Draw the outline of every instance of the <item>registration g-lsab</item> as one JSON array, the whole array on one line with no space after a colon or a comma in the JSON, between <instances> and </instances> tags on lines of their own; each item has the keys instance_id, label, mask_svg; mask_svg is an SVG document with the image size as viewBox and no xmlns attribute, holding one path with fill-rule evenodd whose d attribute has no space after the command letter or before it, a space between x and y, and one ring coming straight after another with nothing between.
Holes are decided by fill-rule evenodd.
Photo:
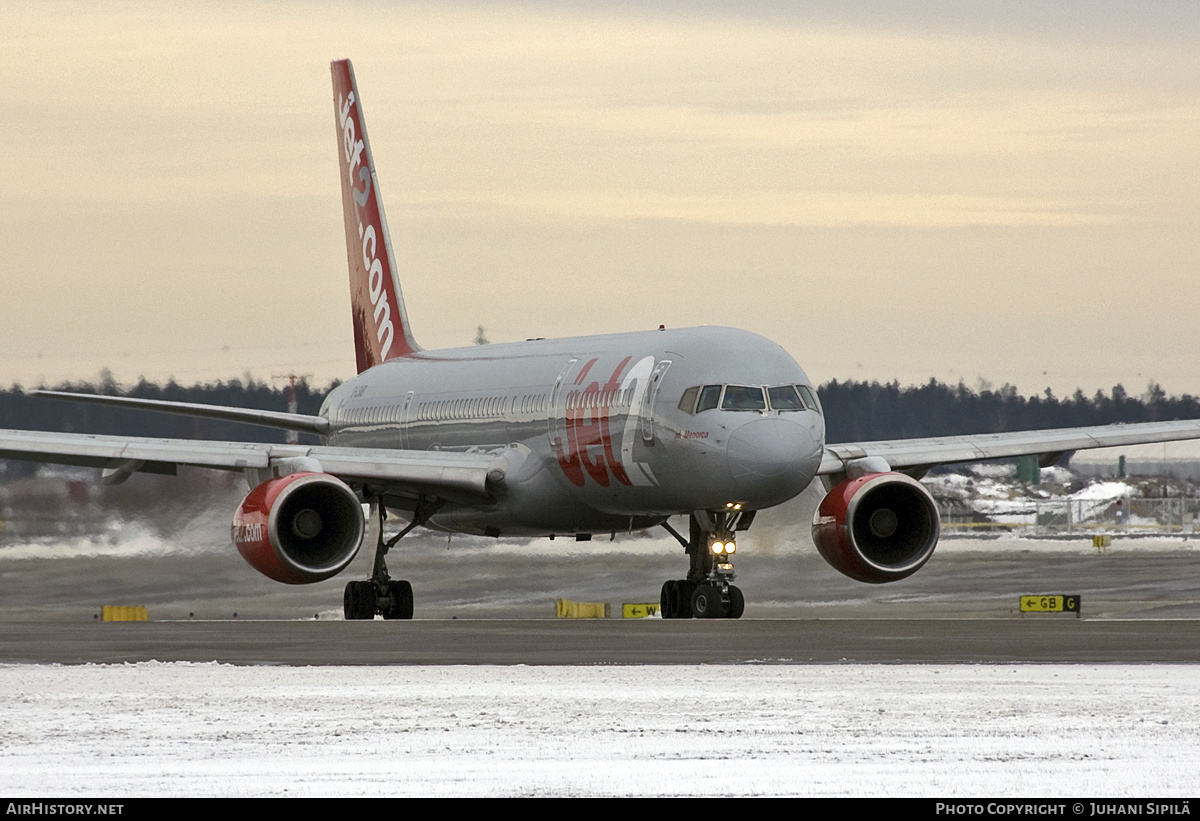
<instances>
[{"instance_id":1,"label":"registration g-lsab","mask_svg":"<svg viewBox=\"0 0 1200 821\"><path fill-rule=\"evenodd\" d=\"M415 526L498 538L558 535L589 541L592 535L663 526L679 540L687 557L686 573L661 585L663 617L741 617L745 600L735 581L736 534L750 527L757 511L788 501L818 478L828 491L816 514L812 536L823 557L837 570L864 583L902 580L926 564L939 540L939 518L933 501L917 479L934 465L1036 454L1046 464L1067 450L1200 437L1200 421L825 445L822 410L808 376L783 348L751 332L721 327L659 330L432 351L419 347L408 320L352 66L344 60L331 64L358 375L331 391L318 416L111 397L53 394L65 398L251 423L318 435L321 445L172 440L0 430L0 457L99 467L104 482L121 482L137 471L172 473L181 465L243 472L251 489L233 516L232 541L253 568L280 582L298 584L327 580L349 566L365 536L364 502L381 521L371 577L345 586L346 618L412 618L411 584L391 578L384 560L389 550ZM690 520L687 534L676 532L667 520L681 514ZM389 537L383 524L392 514L407 525Z\"/></svg>"}]
</instances>

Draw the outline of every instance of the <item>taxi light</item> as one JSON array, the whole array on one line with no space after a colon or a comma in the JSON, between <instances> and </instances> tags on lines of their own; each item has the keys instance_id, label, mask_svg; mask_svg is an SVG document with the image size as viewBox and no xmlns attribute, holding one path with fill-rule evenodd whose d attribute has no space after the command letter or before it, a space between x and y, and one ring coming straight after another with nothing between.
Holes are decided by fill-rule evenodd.
<instances>
[{"instance_id":1,"label":"taxi light","mask_svg":"<svg viewBox=\"0 0 1200 821\"><path fill-rule=\"evenodd\" d=\"M730 555L736 551L736 545L734 541L730 541L725 544L725 552Z\"/></svg>"},{"instance_id":2,"label":"taxi light","mask_svg":"<svg viewBox=\"0 0 1200 821\"><path fill-rule=\"evenodd\" d=\"M714 541L711 546L711 549L714 554L720 555L724 551L725 547L723 543L719 541Z\"/></svg>"}]
</instances>

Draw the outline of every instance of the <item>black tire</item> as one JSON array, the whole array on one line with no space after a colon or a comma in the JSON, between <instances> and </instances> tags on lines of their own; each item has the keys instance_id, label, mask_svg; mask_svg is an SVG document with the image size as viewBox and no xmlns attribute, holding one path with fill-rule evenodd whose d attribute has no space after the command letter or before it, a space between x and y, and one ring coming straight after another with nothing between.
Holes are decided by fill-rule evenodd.
<instances>
[{"instance_id":1,"label":"black tire","mask_svg":"<svg viewBox=\"0 0 1200 821\"><path fill-rule=\"evenodd\" d=\"M409 620L413 618L414 604L414 598L411 584L407 581L401 580L388 582L388 590L391 603L384 614L384 619L400 619Z\"/></svg>"},{"instance_id":2,"label":"black tire","mask_svg":"<svg viewBox=\"0 0 1200 821\"><path fill-rule=\"evenodd\" d=\"M660 594L660 617L664 619L669 619L676 618L676 609L675 602L676 596L675 583L672 579L663 583Z\"/></svg>"},{"instance_id":3,"label":"black tire","mask_svg":"<svg viewBox=\"0 0 1200 821\"><path fill-rule=\"evenodd\" d=\"M720 618L726 613L726 608L721 599L721 595L718 589L708 585L698 585L691 596L691 607L692 615L696 618Z\"/></svg>"},{"instance_id":4,"label":"black tire","mask_svg":"<svg viewBox=\"0 0 1200 821\"><path fill-rule=\"evenodd\" d=\"M359 618L363 620L373 620L377 612L377 592L375 586L370 582L360 582L359 595L360 608L359 613Z\"/></svg>"},{"instance_id":5,"label":"black tire","mask_svg":"<svg viewBox=\"0 0 1200 821\"><path fill-rule=\"evenodd\" d=\"M696 588L696 583L684 579L676 581L677 599L677 604L676 617L685 619L694 617L691 605L692 596Z\"/></svg>"},{"instance_id":6,"label":"black tire","mask_svg":"<svg viewBox=\"0 0 1200 821\"><path fill-rule=\"evenodd\" d=\"M692 618L694 614L692 610L692 597L697 585L693 582L685 580L669 580L663 584L660 594L660 618L681 619Z\"/></svg>"},{"instance_id":7,"label":"black tire","mask_svg":"<svg viewBox=\"0 0 1200 821\"><path fill-rule=\"evenodd\" d=\"M729 604L725 618L736 619L741 618L744 612L745 602L743 594L740 588L731 585L729 588Z\"/></svg>"},{"instance_id":8,"label":"black tire","mask_svg":"<svg viewBox=\"0 0 1200 821\"><path fill-rule=\"evenodd\" d=\"M369 582L351 582L346 585L344 596L344 616L346 620L372 620L376 613L376 594L374 586Z\"/></svg>"}]
</instances>

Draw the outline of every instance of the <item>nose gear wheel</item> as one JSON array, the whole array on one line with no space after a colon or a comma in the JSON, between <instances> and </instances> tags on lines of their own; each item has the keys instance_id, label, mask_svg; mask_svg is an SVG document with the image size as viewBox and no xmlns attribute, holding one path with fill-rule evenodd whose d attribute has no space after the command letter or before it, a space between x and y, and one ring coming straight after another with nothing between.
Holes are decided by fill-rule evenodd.
<instances>
[{"instance_id":1,"label":"nose gear wheel","mask_svg":"<svg viewBox=\"0 0 1200 821\"><path fill-rule=\"evenodd\" d=\"M741 519L747 526L752 515L725 512L715 513L705 512L704 520L708 527L703 527L697 514L690 517L690 539L686 540L667 524L663 526L684 545L690 564L688 578L664 582L660 594L660 616L665 619L702 618L739 618L744 614L745 602L741 589L730 583L733 579L732 558L728 552L719 557L711 552L710 546L715 539L724 542L732 541L732 533Z\"/></svg>"}]
</instances>

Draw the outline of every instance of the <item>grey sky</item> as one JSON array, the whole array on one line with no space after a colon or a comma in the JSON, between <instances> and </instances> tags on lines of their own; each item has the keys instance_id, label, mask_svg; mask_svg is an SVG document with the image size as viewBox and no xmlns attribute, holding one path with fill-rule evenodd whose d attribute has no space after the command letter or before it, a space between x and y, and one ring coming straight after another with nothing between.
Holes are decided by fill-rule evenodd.
<instances>
[{"instance_id":1,"label":"grey sky","mask_svg":"<svg viewBox=\"0 0 1200 821\"><path fill-rule=\"evenodd\" d=\"M426 348L470 344L480 323L494 341L705 323L746 327L782 343L818 382L833 378L1012 382L1025 392L1124 385L1135 394L1154 378L1172 392L1200 392L1195 288L1200 224L1200 11L1185 3L937 3L914 15L909 4L746 4L734 14L719 4L455 4L193 4L166 11L153 4L1 4L0 255L0 383L92 377L106 365L125 381L174 375L186 381L288 372L349 377L353 364L328 62L353 58L414 329Z\"/></svg>"}]
</instances>

